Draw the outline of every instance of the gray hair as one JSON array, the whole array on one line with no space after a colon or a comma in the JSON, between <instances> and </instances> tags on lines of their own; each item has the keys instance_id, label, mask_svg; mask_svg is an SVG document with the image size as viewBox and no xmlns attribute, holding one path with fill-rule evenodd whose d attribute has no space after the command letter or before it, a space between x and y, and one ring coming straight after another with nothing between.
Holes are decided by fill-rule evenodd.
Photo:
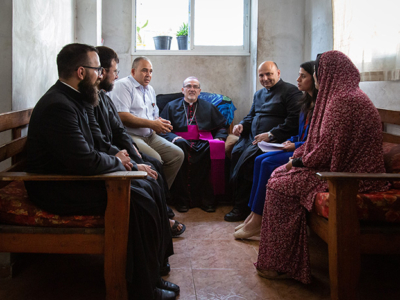
<instances>
[{"instance_id":1,"label":"gray hair","mask_svg":"<svg viewBox=\"0 0 400 300\"><path fill-rule=\"evenodd\" d=\"M185 86L185 82L189 80L195 80L199 82L199 88L200 86L200 81L194 76L190 76L183 81L183 86Z\"/></svg>"},{"instance_id":2,"label":"gray hair","mask_svg":"<svg viewBox=\"0 0 400 300\"><path fill-rule=\"evenodd\" d=\"M149 60L150 59L144 56L140 56L136 58L135 58L132 64L132 69L136 69L138 66L140 62L140 61L145 60L151 63L151 61Z\"/></svg>"}]
</instances>

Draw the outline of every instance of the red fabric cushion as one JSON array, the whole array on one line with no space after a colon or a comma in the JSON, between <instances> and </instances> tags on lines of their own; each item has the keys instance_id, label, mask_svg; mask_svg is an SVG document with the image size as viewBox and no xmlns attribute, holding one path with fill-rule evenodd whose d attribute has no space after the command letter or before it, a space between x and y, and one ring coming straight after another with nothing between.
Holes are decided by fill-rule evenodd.
<instances>
[{"instance_id":1,"label":"red fabric cushion","mask_svg":"<svg viewBox=\"0 0 400 300\"><path fill-rule=\"evenodd\" d=\"M385 168L387 173L400 173L400 144L397 144L384 142L383 145L384 158ZM391 181L392 187L395 188L400 189L400 181Z\"/></svg>"},{"instance_id":2,"label":"red fabric cushion","mask_svg":"<svg viewBox=\"0 0 400 300\"><path fill-rule=\"evenodd\" d=\"M396 223L400 223L400 189L392 189L386 192L382 192L363 194L357 194L357 210L359 219L371 221L383 221ZM319 215L328 218L329 214L329 192L317 194L314 204L314 211Z\"/></svg>"},{"instance_id":3,"label":"red fabric cushion","mask_svg":"<svg viewBox=\"0 0 400 300\"><path fill-rule=\"evenodd\" d=\"M61 216L48 213L40 209L30 202L23 182L21 181L15 181L0 190L0 223L4 224L32 226L53 227L104 227L104 216Z\"/></svg>"}]
</instances>

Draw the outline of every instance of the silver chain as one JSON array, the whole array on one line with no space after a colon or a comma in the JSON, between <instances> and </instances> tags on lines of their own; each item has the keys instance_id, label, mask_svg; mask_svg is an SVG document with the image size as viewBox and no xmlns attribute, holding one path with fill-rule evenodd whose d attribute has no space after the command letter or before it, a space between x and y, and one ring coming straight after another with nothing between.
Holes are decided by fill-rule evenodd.
<instances>
[{"instance_id":1,"label":"silver chain","mask_svg":"<svg viewBox=\"0 0 400 300\"><path fill-rule=\"evenodd\" d=\"M187 121L188 126L190 126L192 123L195 117L195 116L197 109L197 105L196 105L194 113L192 118L189 124L188 113L187 115L185 104L183 100L183 105Z\"/></svg>"}]
</instances>

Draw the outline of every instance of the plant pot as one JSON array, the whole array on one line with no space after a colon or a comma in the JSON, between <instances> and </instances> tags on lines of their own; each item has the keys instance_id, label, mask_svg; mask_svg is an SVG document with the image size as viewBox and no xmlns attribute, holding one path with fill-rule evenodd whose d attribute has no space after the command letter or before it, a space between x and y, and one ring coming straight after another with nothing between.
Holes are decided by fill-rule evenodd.
<instances>
[{"instance_id":1,"label":"plant pot","mask_svg":"<svg viewBox=\"0 0 400 300\"><path fill-rule=\"evenodd\" d=\"M175 37L177 38L178 46L179 50L188 50L188 37L187 35L185 36L179 36Z\"/></svg>"},{"instance_id":2,"label":"plant pot","mask_svg":"<svg viewBox=\"0 0 400 300\"><path fill-rule=\"evenodd\" d=\"M155 45L155 49L158 50L170 50L171 43L172 37L170 36L155 36L153 38Z\"/></svg>"}]
</instances>

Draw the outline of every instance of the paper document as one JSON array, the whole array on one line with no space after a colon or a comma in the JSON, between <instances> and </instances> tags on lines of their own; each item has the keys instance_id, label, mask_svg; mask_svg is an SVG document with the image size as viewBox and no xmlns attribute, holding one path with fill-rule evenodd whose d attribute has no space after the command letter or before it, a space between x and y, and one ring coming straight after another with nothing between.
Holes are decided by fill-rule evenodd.
<instances>
[{"instance_id":1,"label":"paper document","mask_svg":"<svg viewBox=\"0 0 400 300\"><path fill-rule=\"evenodd\" d=\"M284 146L283 144L274 143L270 143L263 141L262 141L258 143L258 147L264 152L269 152L282 150Z\"/></svg>"}]
</instances>

